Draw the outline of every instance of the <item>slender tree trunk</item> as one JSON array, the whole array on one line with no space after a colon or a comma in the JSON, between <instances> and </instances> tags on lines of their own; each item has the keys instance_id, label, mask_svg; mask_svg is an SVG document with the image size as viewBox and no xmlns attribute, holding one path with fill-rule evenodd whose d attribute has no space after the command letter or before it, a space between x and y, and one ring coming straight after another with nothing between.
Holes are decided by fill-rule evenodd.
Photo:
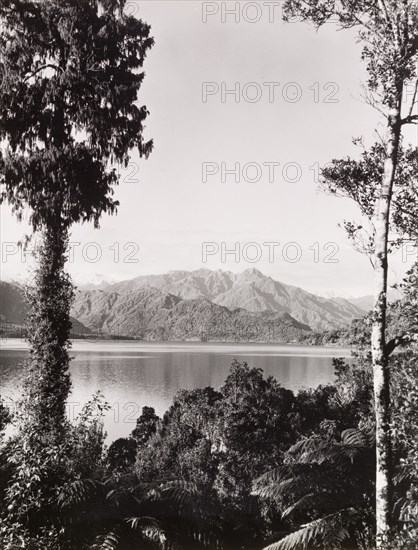
<instances>
[{"instance_id":1,"label":"slender tree trunk","mask_svg":"<svg viewBox=\"0 0 418 550\"><path fill-rule=\"evenodd\" d=\"M388 355L386 349L386 323L388 271L388 244L390 225L390 210L397 165L399 150L401 126L400 117L401 99L399 99L397 107L391 116L389 122L389 139L382 186L378 204L375 225L376 232L375 239L375 303L373 315L372 336L371 340L374 387L376 427L376 522L377 549L388 548L389 532L391 527L392 499L392 456L390 426L390 381L388 361ZM398 96L402 97L402 87Z\"/></svg>"}]
</instances>

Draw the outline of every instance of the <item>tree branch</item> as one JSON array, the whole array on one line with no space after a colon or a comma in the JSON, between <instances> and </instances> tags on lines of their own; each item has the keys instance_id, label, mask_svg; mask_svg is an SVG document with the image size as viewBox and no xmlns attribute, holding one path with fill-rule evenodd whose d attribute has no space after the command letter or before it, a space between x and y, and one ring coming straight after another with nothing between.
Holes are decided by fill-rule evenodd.
<instances>
[{"instance_id":1,"label":"tree branch","mask_svg":"<svg viewBox=\"0 0 418 550\"><path fill-rule=\"evenodd\" d=\"M388 342L385 347L385 351L388 357L393 353L396 348L400 346L409 344L412 342L418 341L418 335L416 334L405 333L401 335L394 338Z\"/></svg>"},{"instance_id":2,"label":"tree branch","mask_svg":"<svg viewBox=\"0 0 418 550\"><path fill-rule=\"evenodd\" d=\"M400 123L401 125L410 124L416 124L415 120L416 122L418 119L418 115L408 115L408 116L402 119L401 119Z\"/></svg>"},{"instance_id":3,"label":"tree branch","mask_svg":"<svg viewBox=\"0 0 418 550\"><path fill-rule=\"evenodd\" d=\"M39 72L48 68L51 68L57 71L59 70L62 72L64 72L62 68L56 65L52 64L47 64L42 66L37 69L32 73L25 78L24 81L25 82L34 76Z\"/></svg>"},{"instance_id":4,"label":"tree branch","mask_svg":"<svg viewBox=\"0 0 418 550\"><path fill-rule=\"evenodd\" d=\"M416 98L417 100L418 86L418 78L415 82L414 92L413 95L410 108L408 114L408 116L412 116L413 111L415 106Z\"/></svg>"}]
</instances>

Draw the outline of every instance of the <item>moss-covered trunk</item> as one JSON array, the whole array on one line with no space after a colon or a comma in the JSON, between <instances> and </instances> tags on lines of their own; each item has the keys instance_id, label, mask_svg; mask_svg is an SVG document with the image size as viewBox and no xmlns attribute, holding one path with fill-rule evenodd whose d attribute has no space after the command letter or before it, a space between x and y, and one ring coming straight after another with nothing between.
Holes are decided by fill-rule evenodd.
<instances>
[{"instance_id":1,"label":"moss-covered trunk","mask_svg":"<svg viewBox=\"0 0 418 550\"><path fill-rule=\"evenodd\" d=\"M25 385L25 393L27 408L31 416L30 421L35 429L49 437L53 435L59 436L66 421L66 405L70 387L69 366L70 358L69 354L71 325L70 316L70 309L73 297L73 286L69 277L64 268L68 243L68 231L57 223L44 228L42 236L42 243L38 251L38 264L33 285L29 292L30 309L28 338L30 345L29 371Z\"/></svg>"}]
</instances>

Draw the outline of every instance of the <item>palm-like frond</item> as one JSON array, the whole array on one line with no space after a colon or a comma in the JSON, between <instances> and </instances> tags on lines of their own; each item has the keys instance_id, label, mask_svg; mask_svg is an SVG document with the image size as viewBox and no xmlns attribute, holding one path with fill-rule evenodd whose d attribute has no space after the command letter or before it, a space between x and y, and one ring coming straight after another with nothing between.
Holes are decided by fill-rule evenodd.
<instances>
[{"instance_id":1,"label":"palm-like frond","mask_svg":"<svg viewBox=\"0 0 418 550\"><path fill-rule=\"evenodd\" d=\"M113 479L106 484L107 490L106 501L111 508L116 509L125 526L137 532L140 538L167 550L174 550L181 547L180 543L186 539L204 547L220 548L219 535L220 531L216 507L196 484L180 480L142 482L132 486L132 479L127 485L123 479Z\"/></svg>"},{"instance_id":2,"label":"palm-like frond","mask_svg":"<svg viewBox=\"0 0 418 550\"><path fill-rule=\"evenodd\" d=\"M298 475L308 475L313 468L312 464L302 464L296 462L284 464L265 473L257 478L254 482L254 490L273 483L279 484L291 479Z\"/></svg>"},{"instance_id":3,"label":"palm-like frond","mask_svg":"<svg viewBox=\"0 0 418 550\"><path fill-rule=\"evenodd\" d=\"M375 434L371 431L365 431L357 429L349 429L341 433L341 442L325 440L318 437L313 437L301 440L290 448L288 452L289 456L301 463L316 463L321 464L339 461L340 462L348 461L353 462L363 451L373 448L375 441Z\"/></svg>"},{"instance_id":4,"label":"palm-like frond","mask_svg":"<svg viewBox=\"0 0 418 550\"><path fill-rule=\"evenodd\" d=\"M113 477L104 482L89 479L72 481L63 485L57 497L57 503L60 509L66 511L73 521L75 511L78 521L85 521L90 510L100 510L104 521L111 522L108 533L100 533L92 547L96 550L116 550L123 543L133 540L141 541L166 550L181 550L184 540L193 541L196 546L218 549L222 547L219 536L220 530L216 507L204 494L196 484L180 480L158 481L147 483L133 483L137 478L122 476L117 478Z\"/></svg>"},{"instance_id":5,"label":"palm-like frond","mask_svg":"<svg viewBox=\"0 0 418 550\"><path fill-rule=\"evenodd\" d=\"M343 492L346 480L333 477L329 475L329 467L324 464L306 464L295 463L286 465L260 477L254 483L254 488L252 494L269 499L278 499L285 495L291 495L297 500L305 496L308 492L317 494L328 492L330 493Z\"/></svg>"},{"instance_id":6,"label":"palm-like frond","mask_svg":"<svg viewBox=\"0 0 418 550\"><path fill-rule=\"evenodd\" d=\"M100 535L96 540L92 547L92 550L117 550L119 546L120 540L120 535L117 530L113 530L104 535Z\"/></svg>"},{"instance_id":7,"label":"palm-like frond","mask_svg":"<svg viewBox=\"0 0 418 550\"><path fill-rule=\"evenodd\" d=\"M276 500L281 508L283 519L295 513L295 518L304 513L306 519L316 518L280 541L268 547L268 550L293 550L306 549L310 543L323 544L326 549L339 548L342 541L353 533L352 523L358 518L357 507L362 505L367 488L364 484L364 473L367 469L367 464L374 463L372 450L375 444L374 433L352 428L342 433L340 440L322 438L317 436L304 439L291 447L287 455L286 463L272 471L267 473L255 480L253 494L272 500Z\"/></svg>"},{"instance_id":8,"label":"palm-like frond","mask_svg":"<svg viewBox=\"0 0 418 550\"><path fill-rule=\"evenodd\" d=\"M305 550L309 544L321 539L327 549L335 549L340 548L344 539L348 538L349 534L347 528L350 523L354 523L358 518L358 514L354 509L349 508L316 520L304 525L299 530L268 546L263 550Z\"/></svg>"},{"instance_id":9,"label":"palm-like frond","mask_svg":"<svg viewBox=\"0 0 418 550\"><path fill-rule=\"evenodd\" d=\"M77 480L64 484L61 488L57 497L57 501L60 508L69 508L86 502L95 497L103 491L103 484L97 481L90 479L86 479L84 480Z\"/></svg>"},{"instance_id":10,"label":"palm-like frond","mask_svg":"<svg viewBox=\"0 0 418 550\"><path fill-rule=\"evenodd\" d=\"M351 428L353 429L348 429L342 432L341 436L342 444L353 447L357 447L365 449L370 449L374 447L375 443L375 430L362 430L355 428Z\"/></svg>"},{"instance_id":11,"label":"palm-like frond","mask_svg":"<svg viewBox=\"0 0 418 550\"><path fill-rule=\"evenodd\" d=\"M336 453L336 444L331 441L324 440L318 437L312 437L303 439L292 446L288 451L289 456L294 459L297 457L297 461L301 463L310 463L315 462L320 464L326 461L328 461L334 458Z\"/></svg>"},{"instance_id":12,"label":"palm-like frond","mask_svg":"<svg viewBox=\"0 0 418 550\"><path fill-rule=\"evenodd\" d=\"M203 494L196 484L179 480L164 483L160 488L162 497L170 502L181 511L192 511L194 516L205 519L212 516L213 508L209 499Z\"/></svg>"},{"instance_id":13,"label":"palm-like frond","mask_svg":"<svg viewBox=\"0 0 418 550\"><path fill-rule=\"evenodd\" d=\"M322 509L329 505L329 501L333 495L325 491L319 494L312 492L304 495L298 500L291 505L282 512L282 518L285 518L295 512L299 512L305 510Z\"/></svg>"},{"instance_id":14,"label":"palm-like frond","mask_svg":"<svg viewBox=\"0 0 418 550\"><path fill-rule=\"evenodd\" d=\"M168 539L167 533L161 522L155 518L144 516L139 517L126 518L125 522L134 530L140 533L141 537L166 549L166 543Z\"/></svg>"},{"instance_id":15,"label":"palm-like frond","mask_svg":"<svg viewBox=\"0 0 418 550\"><path fill-rule=\"evenodd\" d=\"M212 521L215 516L215 506L207 496L203 494L201 490L196 484L180 480L173 480L148 483L141 483L137 485L132 489L131 494L139 506L145 506L150 503L159 503L164 510L172 512L179 516L184 516L196 520ZM110 498L114 499L115 495L111 493Z\"/></svg>"},{"instance_id":16,"label":"palm-like frond","mask_svg":"<svg viewBox=\"0 0 418 550\"><path fill-rule=\"evenodd\" d=\"M187 533L189 539L194 541L200 546L217 550L224 548L222 542L217 533L211 530L200 529L193 526L188 529Z\"/></svg>"}]
</instances>

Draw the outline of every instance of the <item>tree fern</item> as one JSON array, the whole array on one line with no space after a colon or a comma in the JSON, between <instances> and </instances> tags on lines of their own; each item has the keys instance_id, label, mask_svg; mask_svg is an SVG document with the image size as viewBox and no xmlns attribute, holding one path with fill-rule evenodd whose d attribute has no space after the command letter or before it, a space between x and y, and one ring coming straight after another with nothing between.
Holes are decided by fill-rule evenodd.
<instances>
[{"instance_id":1,"label":"tree fern","mask_svg":"<svg viewBox=\"0 0 418 550\"><path fill-rule=\"evenodd\" d=\"M305 550L309 544L317 543L320 539L327 550L336 550L340 548L343 541L350 536L347 527L348 524L356 522L358 518L358 512L351 508L323 517L302 526L300 529L277 542L268 546L263 550Z\"/></svg>"},{"instance_id":2,"label":"tree fern","mask_svg":"<svg viewBox=\"0 0 418 550\"><path fill-rule=\"evenodd\" d=\"M322 493L328 489L334 492L338 491L342 492L346 482L330 475L330 470L328 466L321 464L304 464L296 463L294 464L288 464L276 469L271 477L265 475L255 481L253 494L268 499L279 499L286 495L293 495L298 499L305 495L314 488L318 491Z\"/></svg>"},{"instance_id":3,"label":"tree fern","mask_svg":"<svg viewBox=\"0 0 418 550\"><path fill-rule=\"evenodd\" d=\"M57 497L57 503L61 509L68 508L84 503L93 497L101 493L103 489L103 484L97 481L90 479L83 480L76 480L62 486Z\"/></svg>"},{"instance_id":4,"label":"tree fern","mask_svg":"<svg viewBox=\"0 0 418 550\"><path fill-rule=\"evenodd\" d=\"M281 513L282 521L290 517L299 522L301 517L310 520L293 533L267 548L270 550L286 550L305 549L311 543L322 543L327 550L340 547L342 541L353 534L353 523L360 515L360 511L373 491L372 477L374 460L373 432L351 428L342 433L340 440L315 436L301 440L289 449L283 465L259 477L254 483L253 494L276 503Z\"/></svg>"}]
</instances>

